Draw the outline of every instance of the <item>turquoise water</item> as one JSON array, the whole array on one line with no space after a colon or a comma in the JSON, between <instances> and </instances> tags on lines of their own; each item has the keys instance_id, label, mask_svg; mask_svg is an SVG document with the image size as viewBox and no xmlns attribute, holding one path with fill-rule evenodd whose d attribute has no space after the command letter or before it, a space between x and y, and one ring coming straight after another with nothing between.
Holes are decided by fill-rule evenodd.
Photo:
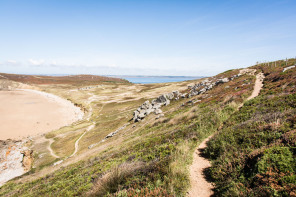
<instances>
[{"instance_id":1,"label":"turquoise water","mask_svg":"<svg viewBox=\"0 0 296 197\"><path fill-rule=\"evenodd\" d=\"M119 77L127 80L133 83L142 84L162 83L171 82L177 82L191 80L202 78L201 76L192 77L182 76L121 76Z\"/></svg>"}]
</instances>

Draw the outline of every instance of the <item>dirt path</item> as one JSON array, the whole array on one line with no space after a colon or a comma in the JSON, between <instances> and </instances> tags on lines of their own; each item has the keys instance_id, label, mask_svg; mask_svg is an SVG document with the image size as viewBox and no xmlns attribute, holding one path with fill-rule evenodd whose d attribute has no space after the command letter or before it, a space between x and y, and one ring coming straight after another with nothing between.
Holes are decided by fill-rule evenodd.
<instances>
[{"instance_id":1,"label":"dirt path","mask_svg":"<svg viewBox=\"0 0 296 197\"><path fill-rule=\"evenodd\" d=\"M253 91L251 95L246 99L247 101L252 99L258 96L263 86L263 81L265 77L263 73L262 72L256 75L256 80L255 82ZM244 104L245 103L241 103L238 107L238 109L242 107Z\"/></svg>"},{"instance_id":2,"label":"dirt path","mask_svg":"<svg viewBox=\"0 0 296 197\"><path fill-rule=\"evenodd\" d=\"M60 157L56 155L52 149L51 146L54 141L53 139L48 139L49 143L47 147L47 148L52 156L56 158L58 158Z\"/></svg>"},{"instance_id":3,"label":"dirt path","mask_svg":"<svg viewBox=\"0 0 296 197\"><path fill-rule=\"evenodd\" d=\"M253 91L251 95L252 96L250 96L246 99L249 100L254 98L259 95L260 91L263 86L263 81L265 77L263 73L262 72L256 75L256 79Z\"/></svg>"},{"instance_id":4,"label":"dirt path","mask_svg":"<svg viewBox=\"0 0 296 197\"><path fill-rule=\"evenodd\" d=\"M79 142L85 134L89 131L94 128L95 124L94 122L93 124L89 126L86 130L76 141L74 146L75 146L74 152L73 152L71 156L68 157L73 157L78 152L79 146ZM56 155L51 147L51 144L55 141L52 139L45 139L49 141L49 146L48 144L47 148L52 156L56 158L60 158L60 157ZM89 114L85 118L89 121L92 114L92 107L90 107L90 109ZM90 99L88 104L90 104L93 100L94 102L94 99ZM104 106L105 105L103 105L100 110L99 113L103 110Z\"/></svg>"},{"instance_id":5,"label":"dirt path","mask_svg":"<svg viewBox=\"0 0 296 197\"><path fill-rule=\"evenodd\" d=\"M78 152L79 146L79 142L85 134L89 131L94 128L95 124L94 122L93 124L89 126L86 130L79 138L75 143L75 149L72 155L68 157L72 157ZM88 99L88 104L90 104L97 99L95 99L96 97L96 95L95 95L91 94L93 95ZM90 110L87 118L86 118L89 122L93 111L93 109L90 105ZM97 113L100 113L103 109L105 105L106 104L103 104L99 112Z\"/></svg>"},{"instance_id":6,"label":"dirt path","mask_svg":"<svg viewBox=\"0 0 296 197\"><path fill-rule=\"evenodd\" d=\"M188 193L188 197L202 197L214 195L212 190L214 187L213 187L212 183L208 182L205 177L204 170L210 167L210 161L203 157L202 154L203 151L206 147L206 143L210 140L213 135L211 135L202 142L195 151L193 157L193 163L190 168L190 179L192 187Z\"/></svg>"},{"instance_id":7,"label":"dirt path","mask_svg":"<svg viewBox=\"0 0 296 197\"><path fill-rule=\"evenodd\" d=\"M72 155L68 157L73 157L77 152L79 148L79 142L84 135L89 131L94 128L95 124L93 124L89 126L86 130L79 138L75 143L75 149Z\"/></svg>"},{"instance_id":8,"label":"dirt path","mask_svg":"<svg viewBox=\"0 0 296 197\"><path fill-rule=\"evenodd\" d=\"M79 146L79 142L85 134L89 131L94 128L95 124L94 122L93 124L89 126L86 130L79 138L75 143L75 149L72 155L68 157L72 157L78 152ZM87 118L88 122L89 121L92 114L92 106L90 109L91 114L90 112L90 114ZM99 112L97 113L100 113L103 109L105 105L106 104L103 104ZM94 100L90 100L90 102L88 103L90 103Z\"/></svg>"},{"instance_id":9,"label":"dirt path","mask_svg":"<svg viewBox=\"0 0 296 197\"><path fill-rule=\"evenodd\" d=\"M211 166L210 161L203 157L202 154L203 150L207 147L206 143L211 139L213 135L211 135L202 142L195 151L193 157L193 162L191 166L190 167L190 176L191 188L189 191L187 196L192 197L208 197L213 195L214 194L213 189L214 187L211 182L209 182L206 178L204 171ZM248 100L252 99L259 95L260 91L263 86L264 74L260 73L256 75L256 80L254 86L254 87L252 94L246 99ZM239 108L243 106L243 104L242 103L239 107Z\"/></svg>"}]
</instances>

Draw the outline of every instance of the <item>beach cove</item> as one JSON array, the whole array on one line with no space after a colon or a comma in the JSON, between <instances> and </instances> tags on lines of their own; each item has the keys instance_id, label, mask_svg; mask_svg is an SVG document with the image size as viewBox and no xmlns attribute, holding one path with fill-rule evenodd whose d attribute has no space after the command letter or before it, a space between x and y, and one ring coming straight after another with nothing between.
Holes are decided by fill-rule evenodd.
<instances>
[{"instance_id":1,"label":"beach cove","mask_svg":"<svg viewBox=\"0 0 296 197\"><path fill-rule=\"evenodd\" d=\"M71 102L55 95L35 90L23 89L22 90L0 91L0 110L1 114L0 125L0 140L12 139L16 139L49 132L71 124L83 118L83 112Z\"/></svg>"}]
</instances>

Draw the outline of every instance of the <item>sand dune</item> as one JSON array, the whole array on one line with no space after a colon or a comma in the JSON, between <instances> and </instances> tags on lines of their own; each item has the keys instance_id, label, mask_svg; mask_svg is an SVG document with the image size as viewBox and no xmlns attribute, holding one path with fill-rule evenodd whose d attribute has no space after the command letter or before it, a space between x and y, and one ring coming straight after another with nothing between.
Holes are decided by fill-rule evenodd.
<instances>
[{"instance_id":1,"label":"sand dune","mask_svg":"<svg viewBox=\"0 0 296 197\"><path fill-rule=\"evenodd\" d=\"M54 95L34 90L14 90L12 91L0 91L0 140L4 140L9 138L14 139L18 139L29 136L48 132L70 124L82 118L84 113L79 108L74 106L71 102Z\"/></svg>"}]
</instances>

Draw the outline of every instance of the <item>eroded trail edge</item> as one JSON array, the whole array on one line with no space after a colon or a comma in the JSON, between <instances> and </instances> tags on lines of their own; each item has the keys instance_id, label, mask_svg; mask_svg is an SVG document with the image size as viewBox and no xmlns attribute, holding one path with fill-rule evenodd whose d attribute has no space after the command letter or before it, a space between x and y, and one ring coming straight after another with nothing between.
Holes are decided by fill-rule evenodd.
<instances>
[{"instance_id":1,"label":"eroded trail edge","mask_svg":"<svg viewBox=\"0 0 296 197\"><path fill-rule=\"evenodd\" d=\"M214 134L204 140L198 147L194 152L193 158L193 162L189 169L190 175L190 179L191 187L189 191L187 196L192 197L208 197L213 195L214 193L213 191L214 187L212 183L208 181L205 174L205 170L210 167L211 167L211 165L210 161L203 156L203 151L207 146L207 142L212 138ZM246 100L250 100L258 96L263 86L264 75L262 72L256 75L256 79L252 93ZM238 107L239 108L243 106L243 104Z\"/></svg>"}]
</instances>

